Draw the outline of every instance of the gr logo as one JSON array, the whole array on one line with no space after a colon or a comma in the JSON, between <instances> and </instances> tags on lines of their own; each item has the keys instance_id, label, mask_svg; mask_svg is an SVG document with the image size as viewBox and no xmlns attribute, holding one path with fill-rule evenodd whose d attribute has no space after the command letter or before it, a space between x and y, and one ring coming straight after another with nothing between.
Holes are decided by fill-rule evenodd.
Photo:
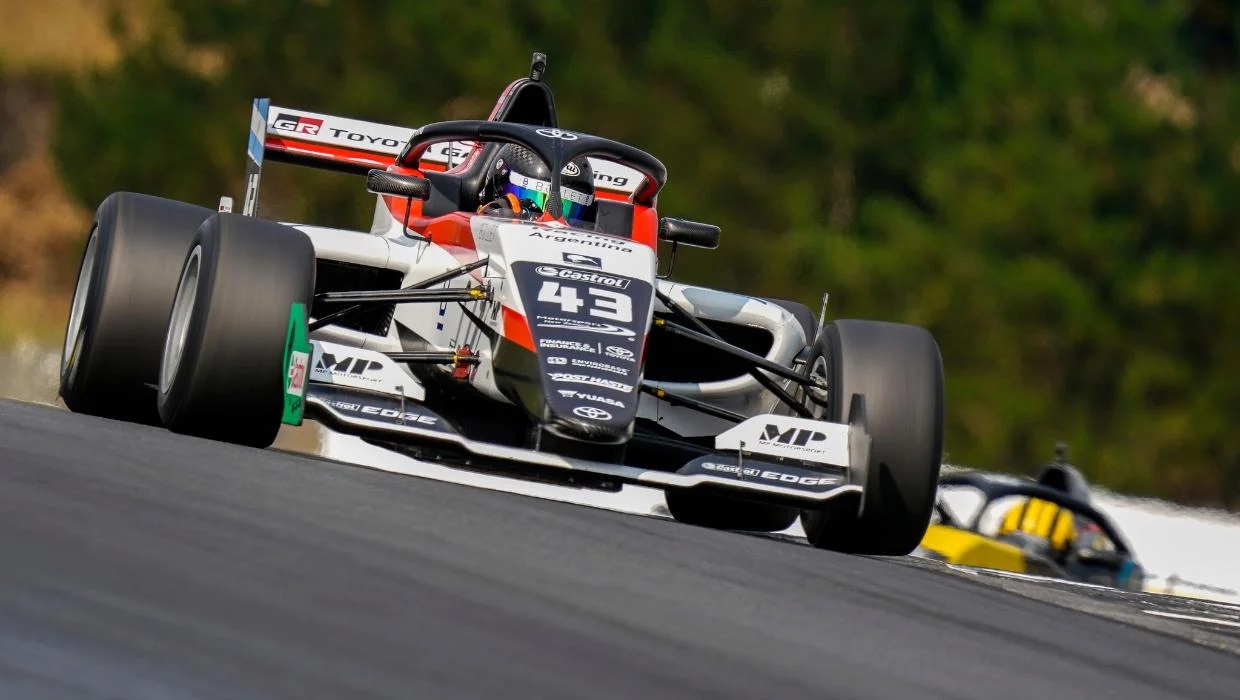
<instances>
[{"instance_id":1,"label":"gr logo","mask_svg":"<svg viewBox=\"0 0 1240 700\"><path fill-rule=\"evenodd\" d=\"M323 120L304 116L285 114L280 114L273 120L272 125L276 130L285 131L289 131L311 135L318 135L323 125Z\"/></svg>"},{"instance_id":2,"label":"gr logo","mask_svg":"<svg viewBox=\"0 0 1240 700\"><path fill-rule=\"evenodd\" d=\"M315 369L321 371L326 371L333 374L346 374L359 376L371 371L382 368L382 363L361 358L343 357L338 358L331 354L323 353L320 357Z\"/></svg>"},{"instance_id":3,"label":"gr logo","mask_svg":"<svg viewBox=\"0 0 1240 700\"><path fill-rule=\"evenodd\" d=\"M811 447L813 443L825 440L827 436L823 433L807 429L793 428L783 430L777 425L767 424L759 442L776 443L799 447Z\"/></svg>"}]
</instances>

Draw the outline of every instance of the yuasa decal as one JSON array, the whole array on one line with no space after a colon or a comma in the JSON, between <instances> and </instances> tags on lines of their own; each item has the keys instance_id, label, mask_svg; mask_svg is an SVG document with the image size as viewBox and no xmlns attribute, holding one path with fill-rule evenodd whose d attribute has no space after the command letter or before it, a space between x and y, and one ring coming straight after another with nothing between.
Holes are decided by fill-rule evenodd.
<instances>
[{"instance_id":1,"label":"yuasa decal","mask_svg":"<svg viewBox=\"0 0 1240 700\"><path fill-rule=\"evenodd\" d=\"M608 397L596 394L568 389L570 390L559 390L558 394L564 398L581 400L594 402L621 408L625 406L624 402Z\"/></svg>"}]
</instances>

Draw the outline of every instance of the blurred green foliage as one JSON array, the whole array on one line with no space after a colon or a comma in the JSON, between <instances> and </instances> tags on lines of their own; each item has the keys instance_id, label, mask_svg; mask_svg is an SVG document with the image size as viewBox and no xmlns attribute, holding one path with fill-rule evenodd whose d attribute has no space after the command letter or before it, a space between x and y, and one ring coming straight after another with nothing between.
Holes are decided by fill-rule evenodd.
<instances>
[{"instance_id":1,"label":"blurred green foliage","mask_svg":"<svg viewBox=\"0 0 1240 700\"><path fill-rule=\"evenodd\" d=\"M830 289L833 315L905 321L929 326L941 344L948 378L948 460L956 464L1032 471L1062 438L1092 478L1113 488L1198 502L1240 505L1240 441L1230 434L1240 397L1240 258L1238 254L1240 138L1236 2L1224 0L798 0L727 2L676 0L480 2L169 0L173 22L129 46L120 65L64 86L56 131L55 152L74 194L92 205L114 189L136 189L209 204L222 192L239 196L251 97L268 96L280 104L411 126L448 118L483 118L507 81L526 73L530 51L546 51L563 125L609 136L649 150L670 166L660 210L723 225L724 246L681 257L683 279L817 304L822 289ZM324 176L264 188L292 217L365 226L372 211L359 182Z\"/></svg>"}]
</instances>

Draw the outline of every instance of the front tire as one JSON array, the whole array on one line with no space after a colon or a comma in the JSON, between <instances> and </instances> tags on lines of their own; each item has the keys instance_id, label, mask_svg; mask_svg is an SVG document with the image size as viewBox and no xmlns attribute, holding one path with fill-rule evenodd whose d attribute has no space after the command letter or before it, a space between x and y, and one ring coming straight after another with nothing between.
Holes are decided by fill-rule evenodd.
<instances>
[{"instance_id":1,"label":"front tire","mask_svg":"<svg viewBox=\"0 0 1240 700\"><path fill-rule=\"evenodd\" d=\"M198 230L181 267L180 280L168 323L159 375L158 410L165 426L175 432L256 447L268 447L274 440L281 424L283 384L283 357L291 305L297 301L309 306L314 287L315 255L311 241L299 231L274 222L232 214L218 214L206 220Z\"/></svg>"},{"instance_id":2,"label":"front tire","mask_svg":"<svg viewBox=\"0 0 1240 700\"><path fill-rule=\"evenodd\" d=\"M934 506L941 463L944 416L944 381L940 351L932 335L924 329L910 325L858 320L838 320L828 325L818 339L806 371L822 375L827 384L826 407L810 400L806 403L824 419L844 423L855 417L848 415L853 394L864 396L865 425L872 440L869 466L864 476L862 498L839 498L816 510L802 510L801 519L809 541L816 547L851 553L882 555L905 555L912 551L924 537Z\"/></svg>"},{"instance_id":3,"label":"front tire","mask_svg":"<svg viewBox=\"0 0 1240 700\"><path fill-rule=\"evenodd\" d=\"M104 200L97 210L83 254L66 328L62 355L59 393L69 410L104 417L158 425L155 390L166 321L176 290L180 266L196 229L212 212L204 207L142 194L118 191Z\"/></svg>"}]
</instances>

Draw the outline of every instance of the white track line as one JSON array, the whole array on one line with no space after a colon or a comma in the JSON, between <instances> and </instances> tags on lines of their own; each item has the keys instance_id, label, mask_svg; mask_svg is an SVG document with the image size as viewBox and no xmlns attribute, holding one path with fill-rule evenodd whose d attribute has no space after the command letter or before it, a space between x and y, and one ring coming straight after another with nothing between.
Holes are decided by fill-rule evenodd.
<instances>
[{"instance_id":1,"label":"white track line","mask_svg":"<svg viewBox=\"0 0 1240 700\"><path fill-rule=\"evenodd\" d=\"M1190 615L1153 610L1145 610L1144 612L1154 616L1206 623L1211 624L1240 628L1240 622L1218 619L1214 618Z\"/></svg>"}]
</instances>

